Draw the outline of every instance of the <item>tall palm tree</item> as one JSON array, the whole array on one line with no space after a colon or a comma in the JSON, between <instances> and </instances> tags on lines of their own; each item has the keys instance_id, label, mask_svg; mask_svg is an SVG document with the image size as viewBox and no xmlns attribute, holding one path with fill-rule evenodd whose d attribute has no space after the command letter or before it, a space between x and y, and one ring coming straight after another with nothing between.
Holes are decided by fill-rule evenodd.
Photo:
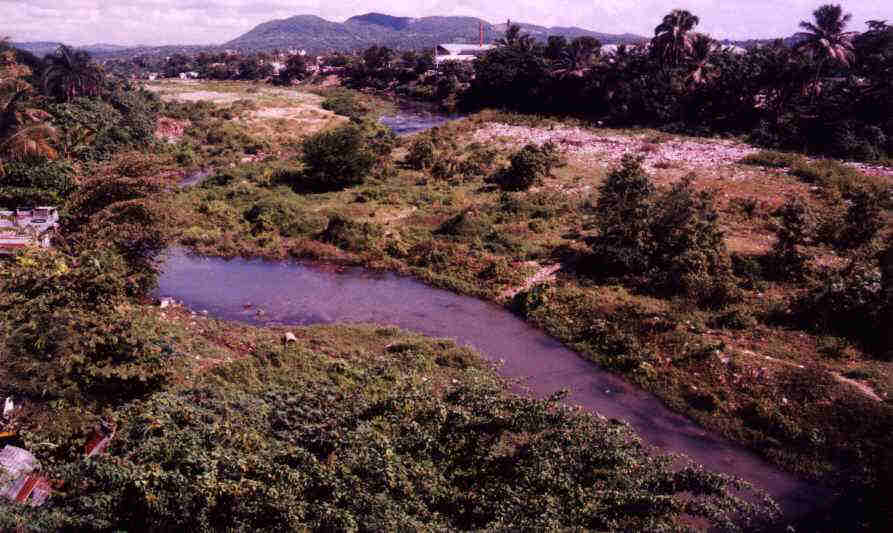
<instances>
[{"instance_id":1,"label":"tall palm tree","mask_svg":"<svg viewBox=\"0 0 893 533\"><path fill-rule=\"evenodd\" d=\"M61 44L54 54L46 57L48 65L44 72L43 83L45 92L55 96L61 100L67 101L79 96L94 96L98 94L102 79L102 72L90 59L90 55L85 51L78 51Z\"/></svg>"},{"instance_id":2,"label":"tall palm tree","mask_svg":"<svg viewBox=\"0 0 893 533\"><path fill-rule=\"evenodd\" d=\"M845 32L844 30L852 15L848 13L844 15L840 5L827 4L821 6L813 12L815 24L805 21L800 21L799 27L807 31L797 33L796 37L803 39L797 48L802 51L819 60L820 67L826 61L834 61L843 66L850 66L855 57L852 38L857 32Z\"/></svg>"},{"instance_id":3,"label":"tall palm tree","mask_svg":"<svg viewBox=\"0 0 893 533\"><path fill-rule=\"evenodd\" d=\"M699 18L686 10L674 9L669 14L665 15L661 23L655 27L654 36L651 42L651 51L666 66L678 66L684 59L686 53L690 50L692 42L690 32L699 22Z\"/></svg>"}]
</instances>

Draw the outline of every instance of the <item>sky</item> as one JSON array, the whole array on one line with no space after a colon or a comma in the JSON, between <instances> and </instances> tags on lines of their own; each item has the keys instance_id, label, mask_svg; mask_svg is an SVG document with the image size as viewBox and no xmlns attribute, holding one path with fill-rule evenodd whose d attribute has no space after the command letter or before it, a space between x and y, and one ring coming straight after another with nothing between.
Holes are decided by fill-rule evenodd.
<instances>
[{"instance_id":1,"label":"sky","mask_svg":"<svg viewBox=\"0 0 893 533\"><path fill-rule=\"evenodd\" d=\"M14 41L59 41L75 45L102 43L129 45L196 44L219 44L235 38L261 22L303 14L313 14L332 21L342 21L352 16L373 11L397 16L462 15L476 16L495 24L508 19L548 26L575 26L606 33L633 33L650 36L664 14L675 8L687 9L699 17L702 23L696 29L720 39L768 38L788 36L796 32L798 21L812 19L811 14L821 0L391 0L385 1L359 0L0 0L0 37L9 36ZM854 14L849 29L863 31L867 20L893 20L893 0L850 0L842 3L845 11Z\"/></svg>"}]
</instances>

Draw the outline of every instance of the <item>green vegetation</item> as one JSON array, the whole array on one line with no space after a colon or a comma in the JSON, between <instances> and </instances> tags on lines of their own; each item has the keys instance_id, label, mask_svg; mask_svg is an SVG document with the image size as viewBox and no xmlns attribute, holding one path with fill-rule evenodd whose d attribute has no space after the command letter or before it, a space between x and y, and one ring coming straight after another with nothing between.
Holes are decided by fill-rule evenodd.
<instances>
[{"instance_id":1,"label":"green vegetation","mask_svg":"<svg viewBox=\"0 0 893 533\"><path fill-rule=\"evenodd\" d=\"M114 412L119 431L108 454L90 461L59 462L57 473L75 485L57 496L49 512L25 511L19 519L33 516L45 528L105 529L110 528L215 530L234 527L278 530L347 528L393 529L412 528L485 529L504 527L627 529L673 527L684 513L730 529L769 518L767 506L747 504L729 493L733 485L723 477L694 469L670 470L668 460L648 456L629 429L564 406L553 399L539 401L513 396L484 368L475 354L445 341L432 340L386 328L346 327L304 328L297 330L298 342L283 346L276 341L276 332L207 323L200 330L222 330L254 349L238 358L189 375L190 382L123 405ZM4 524L17 523L8 513ZM736 526L727 519L735 513Z\"/></svg>"}]
</instances>

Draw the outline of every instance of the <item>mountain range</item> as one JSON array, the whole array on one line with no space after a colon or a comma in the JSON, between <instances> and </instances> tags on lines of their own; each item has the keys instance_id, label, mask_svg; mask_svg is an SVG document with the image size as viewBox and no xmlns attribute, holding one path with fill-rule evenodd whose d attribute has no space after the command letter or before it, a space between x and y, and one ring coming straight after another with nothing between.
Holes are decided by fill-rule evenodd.
<instances>
[{"instance_id":1,"label":"mountain range","mask_svg":"<svg viewBox=\"0 0 893 533\"><path fill-rule=\"evenodd\" d=\"M342 23L332 22L313 15L301 15L262 23L246 33L222 45L226 48L244 50L263 50L277 48L301 48L313 52L363 49L375 44L400 49L419 49L431 47L443 43L458 42L477 43L481 26L485 42L493 42L504 34L508 24L492 24L479 18L456 16L434 16L418 18L396 17L379 13L369 13L352 17ZM639 42L647 38L630 34L607 34L575 27L561 27L549 28L532 24L518 23L524 33L528 33L540 40L544 40L550 35L560 35L570 39L580 36L593 36L605 44Z\"/></svg>"}]
</instances>

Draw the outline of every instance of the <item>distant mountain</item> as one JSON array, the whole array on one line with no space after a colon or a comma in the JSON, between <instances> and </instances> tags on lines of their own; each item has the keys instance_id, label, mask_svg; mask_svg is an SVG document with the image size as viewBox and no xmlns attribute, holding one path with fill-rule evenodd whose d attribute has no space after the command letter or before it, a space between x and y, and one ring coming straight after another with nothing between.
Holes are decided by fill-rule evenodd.
<instances>
[{"instance_id":1,"label":"distant mountain","mask_svg":"<svg viewBox=\"0 0 893 533\"><path fill-rule=\"evenodd\" d=\"M54 53L62 43L42 41L36 42L27 42L11 43L14 47L31 53L39 57ZM109 54L131 49L137 48L133 46L116 45L112 44L99 43L95 44L73 47L78 50L84 50L93 55Z\"/></svg>"},{"instance_id":2,"label":"distant mountain","mask_svg":"<svg viewBox=\"0 0 893 533\"><path fill-rule=\"evenodd\" d=\"M369 13L352 17L345 22L350 23L355 23L377 25L393 30L400 31L404 29L416 19L408 17L396 17L384 14L376 13Z\"/></svg>"},{"instance_id":3,"label":"distant mountain","mask_svg":"<svg viewBox=\"0 0 893 533\"><path fill-rule=\"evenodd\" d=\"M61 43L40 41L38 42L12 42L11 45L19 49L33 54L39 57L42 57L55 51Z\"/></svg>"},{"instance_id":4,"label":"distant mountain","mask_svg":"<svg viewBox=\"0 0 893 533\"><path fill-rule=\"evenodd\" d=\"M368 13L350 18L343 23L332 22L313 15L299 15L286 19L274 20L260 24L248 32L224 44L225 48L245 50L262 50L276 48L302 48L312 52L332 50L358 50L375 44L402 49L417 49L433 47L437 44L453 42L478 43L480 27L483 26L485 42L492 42L504 35L506 24L494 25L475 17L435 16L419 18L397 17L379 13ZM546 40L549 35L562 35L569 38L586 35L596 37L605 44L639 42L647 38L629 34L618 35L606 34L578 28L553 28L521 23L522 30L540 40Z\"/></svg>"}]
</instances>

